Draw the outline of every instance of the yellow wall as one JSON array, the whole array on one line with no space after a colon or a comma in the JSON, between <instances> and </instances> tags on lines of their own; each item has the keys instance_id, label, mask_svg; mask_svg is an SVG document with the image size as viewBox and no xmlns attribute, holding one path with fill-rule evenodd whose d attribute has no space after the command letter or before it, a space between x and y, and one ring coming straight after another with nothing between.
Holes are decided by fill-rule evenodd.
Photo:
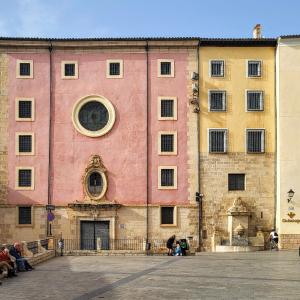
<instances>
[{"instance_id":1,"label":"yellow wall","mask_svg":"<svg viewBox=\"0 0 300 300\"><path fill-rule=\"evenodd\" d=\"M246 145L245 130L248 128L265 128L265 152L274 152L275 146L275 48L269 47L200 47L200 114L200 152L208 152L208 128L228 128L228 152L246 152ZM245 89L261 90L264 91L264 111L256 112L246 112L245 99ZM226 112L208 112L208 91L217 89L226 90ZM225 74L224 78L220 78L210 77L209 70L209 66L210 60L220 59L225 61ZM262 60L262 78L247 78L247 59Z\"/></svg>"}]
</instances>

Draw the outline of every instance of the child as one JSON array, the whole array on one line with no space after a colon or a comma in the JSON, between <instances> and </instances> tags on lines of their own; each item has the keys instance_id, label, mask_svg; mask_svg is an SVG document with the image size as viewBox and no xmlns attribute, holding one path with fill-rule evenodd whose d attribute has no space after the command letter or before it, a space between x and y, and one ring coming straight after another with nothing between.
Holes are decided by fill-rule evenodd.
<instances>
[{"instance_id":1,"label":"child","mask_svg":"<svg viewBox=\"0 0 300 300\"><path fill-rule=\"evenodd\" d=\"M176 241L176 246L174 254L174 256L182 256L182 252L179 241Z\"/></svg>"}]
</instances>

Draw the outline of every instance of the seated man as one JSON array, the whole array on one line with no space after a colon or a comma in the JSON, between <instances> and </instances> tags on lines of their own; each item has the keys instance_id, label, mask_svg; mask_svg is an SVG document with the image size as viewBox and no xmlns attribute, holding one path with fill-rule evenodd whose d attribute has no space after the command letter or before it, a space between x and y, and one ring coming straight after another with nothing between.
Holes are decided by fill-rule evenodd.
<instances>
[{"instance_id":1,"label":"seated man","mask_svg":"<svg viewBox=\"0 0 300 300\"><path fill-rule=\"evenodd\" d=\"M21 251L21 246L19 243L15 243L13 247L10 249L9 254L14 257L16 258L16 260L18 271L22 272L25 271L30 271L34 269L28 262L23 256L22 258Z\"/></svg>"},{"instance_id":2,"label":"seated man","mask_svg":"<svg viewBox=\"0 0 300 300\"><path fill-rule=\"evenodd\" d=\"M8 277L17 276L16 274L16 270L14 264L14 263L11 259L7 250L5 247L2 247L0 250L0 262L4 263L4 268L6 265L6 269Z\"/></svg>"},{"instance_id":3,"label":"seated man","mask_svg":"<svg viewBox=\"0 0 300 300\"><path fill-rule=\"evenodd\" d=\"M0 279L6 277L10 277L9 275L10 273L13 269L8 263L4 261L0 261Z\"/></svg>"}]
</instances>

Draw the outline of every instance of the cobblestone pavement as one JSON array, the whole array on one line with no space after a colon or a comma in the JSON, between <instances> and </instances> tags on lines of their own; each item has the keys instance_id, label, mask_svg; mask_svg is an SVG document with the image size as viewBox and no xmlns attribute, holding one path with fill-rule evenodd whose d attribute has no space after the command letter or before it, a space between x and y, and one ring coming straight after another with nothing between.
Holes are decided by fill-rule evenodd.
<instances>
[{"instance_id":1,"label":"cobblestone pavement","mask_svg":"<svg viewBox=\"0 0 300 300\"><path fill-rule=\"evenodd\" d=\"M0 299L6 300L17 299L72 299L76 300L101 299L156 299L256 299L300 299L300 258L297 252L255 252L257 253L217 254L206 253L193 257L178 257L156 256L149 257L121 256L93 256L59 257L37 266L35 271L21 274L16 278L4 280L0 290Z\"/></svg>"}]
</instances>

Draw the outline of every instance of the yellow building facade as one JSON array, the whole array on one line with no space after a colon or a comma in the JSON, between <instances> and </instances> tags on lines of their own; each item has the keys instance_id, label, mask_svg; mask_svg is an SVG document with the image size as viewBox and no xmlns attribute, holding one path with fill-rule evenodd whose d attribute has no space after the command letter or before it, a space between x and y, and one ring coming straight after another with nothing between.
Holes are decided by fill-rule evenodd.
<instances>
[{"instance_id":1,"label":"yellow building facade","mask_svg":"<svg viewBox=\"0 0 300 300\"><path fill-rule=\"evenodd\" d=\"M202 240L204 248L208 250L216 251L217 246L230 244L235 233L240 229L249 245L256 246L258 236L264 236L265 240L275 223L275 57L275 41L250 40L208 40L203 42L199 52L200 104L199 130L200 146L200 189L203 194L202 221ZM244 211L233 225L230 209L237 210L240 204Z\"/></svg>"}]
</instances>

